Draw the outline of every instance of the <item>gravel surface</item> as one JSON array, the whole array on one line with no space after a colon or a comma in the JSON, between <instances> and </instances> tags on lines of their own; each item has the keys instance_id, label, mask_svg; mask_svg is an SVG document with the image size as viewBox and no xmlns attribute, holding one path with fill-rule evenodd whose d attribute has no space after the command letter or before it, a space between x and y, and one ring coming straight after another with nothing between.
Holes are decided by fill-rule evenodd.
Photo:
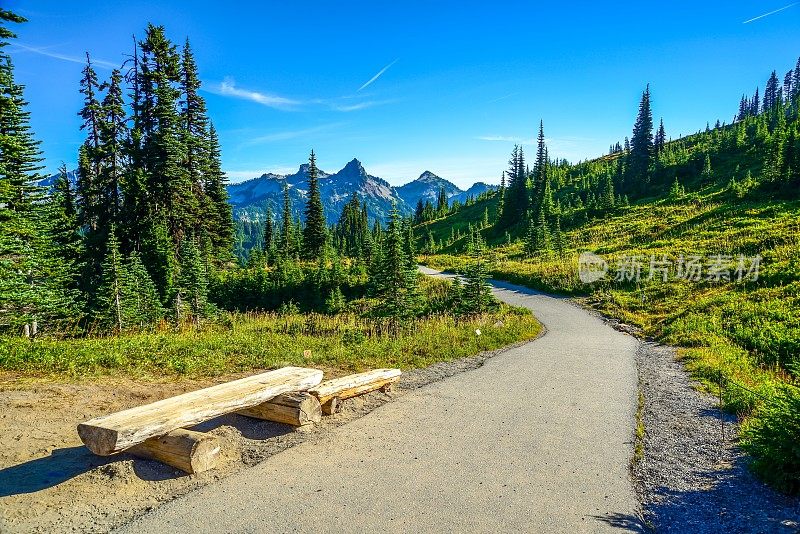
<instances>
[{"instance_id":1,"label":"gravel surface","mask_svg":"<svg viewBox=\"0 0 800 534\"><path fill-rule=\"evenodd\" d=\"M636 488L643 505L644 519L656 532L727 533L800 533L800 499L787 497L773 491L754 477L747 467L747 458L736 445L738 428L734 416L719 412L717 397L699 391L675 356L675 349L644 341L636 355L640 385L645 401L642 415L646 431L644 441L644 457L633 465Z\"/></svg>"}]
</instances>

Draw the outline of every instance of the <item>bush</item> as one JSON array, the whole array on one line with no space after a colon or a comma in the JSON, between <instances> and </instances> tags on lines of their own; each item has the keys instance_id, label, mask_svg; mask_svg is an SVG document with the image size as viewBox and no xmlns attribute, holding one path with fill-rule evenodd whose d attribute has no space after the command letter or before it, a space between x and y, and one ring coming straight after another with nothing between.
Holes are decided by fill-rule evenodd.
<instances>
[{"instance_id":1,"label":"bush","mask_svg":"<svg viewBox=\"0 0 800 534\"><path fill-rule=\"evenodd\" d=\"M767 402L744 424L741 434L743 448L753 456L752 468L759 476L779 490L792 494L800 494L800 389L790 386L784 386L781 393L771 401Z\"/></svg>"}]
</instances>

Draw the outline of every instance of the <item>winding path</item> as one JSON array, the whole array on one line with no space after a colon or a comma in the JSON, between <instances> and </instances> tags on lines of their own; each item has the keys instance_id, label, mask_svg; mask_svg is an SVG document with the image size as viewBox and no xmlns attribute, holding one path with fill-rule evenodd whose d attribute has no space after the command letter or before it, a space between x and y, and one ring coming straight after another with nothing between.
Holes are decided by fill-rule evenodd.
<instances>
[{"instance_id":1,"label":"winding path","mask_svg":"<svg viewBox=\"0 0 800 534\"><path fill-rule=\"evenodd\" d=\"M637 385L634 357L639 342L614 330L570 301L501 282L493 282L495 295L504 301L531 309L547 328L545 336L489 359L483 366L408 393L349 424L334 429L321 443L313 439L280 453L258 465L168 503L121 529L127 532L434 532L602 532L639 531L636 499L629 476L629 462L632 457ZM441 275L423 267L424 274Z\"/></svg>"}]
</instances>

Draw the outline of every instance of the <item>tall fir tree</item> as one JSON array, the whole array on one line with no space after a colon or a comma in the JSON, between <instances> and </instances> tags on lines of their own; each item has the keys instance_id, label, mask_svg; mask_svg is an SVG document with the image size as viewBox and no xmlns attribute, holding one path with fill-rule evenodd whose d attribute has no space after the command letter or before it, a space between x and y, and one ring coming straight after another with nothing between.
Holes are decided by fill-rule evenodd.
<instances>
[{"instance_id":1,"label":"tall fir tree","mask_svg":"<svg viewBox=\"0 0 800 534\"><path fill-rule=\"evenodd\" d=\"M25 18L5 9L0 9L0 156L0 255L0 331L18 333L22 331L33 337L43 327L54 327L57 321L72 304L68 286L70 277L53 244L53 229L48 216L49 205L36 181L40 179L41 161L39 146L30 128L30 116L24 96L24 87L16 82L12 61L5 49L9 40L17 36L7 25L25 22Z\"/></svg>"},{"instance_id":2,"label":"tall fir tree","mask_svg":"<svg viewBox=\"0 0 800 534\"><path fill-rule=\"evenodd\" d=\"M373 272L374 279L373 294L379 301L378 311L381 315L398 318L407 318L413 316L417 310L417 276L416 265L410 269L411 262L404 245L407 239L404 234L400 217L396 204L393 204L387 228L382 240L381 252Z\"/></svg>"},{"instance_id":3,"label":"tall fir tree","mask_svg":"<svg viewBox=\"0 0 800 534\"><path fill-rule=\"evenodd\" d=\"M626 192L644 193L649 183L649 173L654 153L653 124L649 83L642 96L630 143L630 151L626 160Z\"/></svg>"},{"instance_id":4,"label":"tall fir tree","mask_svg":"<svg viewBox=\"0 0 800 534\"><path fill-rule=\"evenodd\" d=\"M324 213L324 209L322 204L318 180L318 170L316 164L316 156L312 149L309 159L308 176L308 197L305 210L305 226L303 230L303 251L305 257L313 259L319 257L323 250L326 244L327 234L327 230Z\"/></svg>"}]
</instances>

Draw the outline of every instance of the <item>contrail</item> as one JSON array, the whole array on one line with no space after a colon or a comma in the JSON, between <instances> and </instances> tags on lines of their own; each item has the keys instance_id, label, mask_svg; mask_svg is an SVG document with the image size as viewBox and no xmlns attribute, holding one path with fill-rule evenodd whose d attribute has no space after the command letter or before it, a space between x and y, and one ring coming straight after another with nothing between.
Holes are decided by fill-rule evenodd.
<instances>
[{"instance_id":1,"label":"contrail","mask_svg":"<svg viewBox=\"0 0 800 534\"><path fill-rule=\"evenodd\" d=\"M369 80L360 87L356 92L359 92L370 85L374 82L392 66L400 59L398 58L383 68Z\"/></svg>"},{"instance_id":2,"label":"contrail","mask_svg":"<svg viewBox=\"0 0 800 534\"><path fill-rule=\"evenodd\" d=\"M37 54L56 59L81 64L86 64L86 57L77 57L48 51L46 47L34 47L18 42L12 42L11 45L16 47L21 50ZM91 60L93 66L111 69L118 67L118 64L108 61L92 57Z\"/></svg>"},{"instance_id":3,"label":"contrail","mask_svg":"<svg viewBox=\"0 0 800 534\"><path fill-rule=\"evenodd\" d=\"M800 2L795 2L788 5L773 11L760 15L745 21L741 24L747 24L765 17L772 15L790 8L796 5Z\"/></svg>"}]
</instances>

